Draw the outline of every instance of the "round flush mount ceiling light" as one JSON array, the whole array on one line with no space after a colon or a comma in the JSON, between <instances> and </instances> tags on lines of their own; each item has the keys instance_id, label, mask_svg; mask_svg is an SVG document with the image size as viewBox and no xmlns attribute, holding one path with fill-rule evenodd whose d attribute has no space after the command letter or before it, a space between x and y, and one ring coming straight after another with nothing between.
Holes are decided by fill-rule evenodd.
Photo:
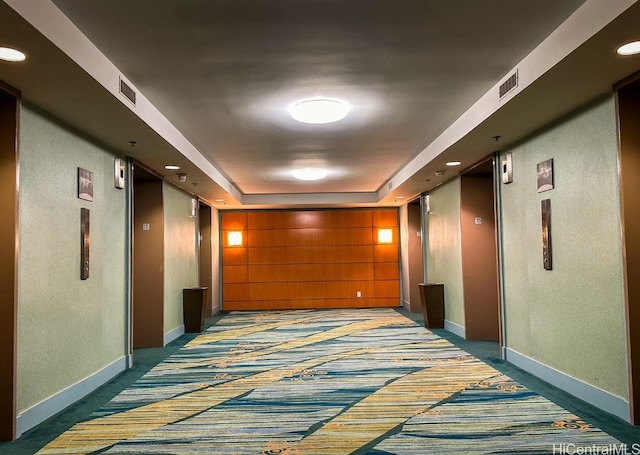
<instances>
[{"instance_id":1,"label":"round flush mount ceiling light","mask_svg":"<svg viewBox=\"0 0 640 455\"><path fill-rule=\"evenodd\" d=\"M168 170L178 170L181 168L178 165L170 164L163 166Z\"/></svg>"},{"instance_id":2,"label":"round flush mount ceiling light","mask_svg":"<svg viewBox=\"0 0 640 455\"><path fill-rule=\"evenodd\" d=\"M448 166L453 167L458 166L462 164L460 161L450 161L445 164Z\"/></svg>"},{"instance_id":3,"label":"round flush mount ceiling light","mask_svg":"<svg viewBox=\"0 0 640 455\"><path fill-rule=\"evenodd\" d=\"M293 170L293 175L296 179L301 180L308 181L319 180L325 178L327 174L327 171L322 169L316 168L302 168L304 169Z\"/></svg>"},{"instance_id":4,"label":"round flush mount ceiling light","mask_svg":"<svg viewBox=\"0 0 640 455\"><path fill-rule=\"evenodd\" d=\"M22 52L12 48L0 47L0 60L12 62L18 62L26 60L26 55Z\"/></svg>"},{"instance_id":5,"label":"round flush mount ceiling light","mask_svg":"<svg viewBox=\"0 0 640 455\"><path fill-rule=\"evenodd\" d=\"M287 109L292 118L302 123L315 124L323 124L335 122L344 119L347 115L351 107L348 103L342 100L330 98L312 98L298 101L290 105Z\"/></svg>"},{"instance_id":6,"label":"round flush mount ceiling light","mask_svg":"<svg viewBox=\"0 0 640 455\"><path fill-rule=\"evenodd\" d=\"M633 41L621 46L617 49L617 53L624 56L633 55L640 53L640 41Z\"/></svg>"}]
</instances>

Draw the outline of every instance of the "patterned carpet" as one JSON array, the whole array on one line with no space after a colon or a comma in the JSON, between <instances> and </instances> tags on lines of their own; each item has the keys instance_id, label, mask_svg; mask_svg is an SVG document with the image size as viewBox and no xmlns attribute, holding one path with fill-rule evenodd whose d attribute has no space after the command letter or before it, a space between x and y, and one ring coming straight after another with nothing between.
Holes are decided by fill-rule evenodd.
<instances>
[{"instance_id":1,"label":"patterned carpet","mask_svg":"<svg viewBox=\"0 0 640 455\"><path fill-rule=\"evenodd\" d=\"M570 453L571 449L620 446L614 438L531 391L472 356L391 309L364 310L232 312L152 370L84 422L79 423L43 448L38 454L104 453L109 454L283 454L287 455L358 454L515 454Z\"/></svg>"}]
</instances>

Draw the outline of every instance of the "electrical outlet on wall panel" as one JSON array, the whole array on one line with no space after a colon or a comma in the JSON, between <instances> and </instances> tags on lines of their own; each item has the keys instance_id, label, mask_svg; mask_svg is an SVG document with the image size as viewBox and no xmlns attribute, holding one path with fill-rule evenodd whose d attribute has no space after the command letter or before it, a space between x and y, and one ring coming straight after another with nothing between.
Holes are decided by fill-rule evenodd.
<instances>
[{"instance_id":1,"label":"electrical outlet on wall panel","mask_svg":"<svg viewBox=\"0 0 640 455\"><path fill-rule=\"evenodd\" d=\"M357 291L356 293L356 297L359 298L363 297L362 296L362 295L361 291Z\"/></svg>"}]
</instances>

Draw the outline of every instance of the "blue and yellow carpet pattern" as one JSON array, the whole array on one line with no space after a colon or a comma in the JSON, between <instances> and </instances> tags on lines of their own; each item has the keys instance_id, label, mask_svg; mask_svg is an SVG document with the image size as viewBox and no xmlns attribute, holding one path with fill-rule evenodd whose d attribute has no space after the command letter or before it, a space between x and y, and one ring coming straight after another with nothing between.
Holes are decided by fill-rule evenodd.
<instances>
[{"instance_id":1,"label":"blue and yellow carpet pattern","mask_svg":"<svg viewBox=\"0 0 640 455\"><path fill-rule=\"evenodd\" d=\"M43 448L39 454L101 453L109 454L283 454L287 455L358 454L498 454L550 453L564 444L586 447L619 444L617 440L519 384L390 308L365 310L286 311L230 313L141 378L87 420L76 425Z\"/></svg>"}]
</instances>

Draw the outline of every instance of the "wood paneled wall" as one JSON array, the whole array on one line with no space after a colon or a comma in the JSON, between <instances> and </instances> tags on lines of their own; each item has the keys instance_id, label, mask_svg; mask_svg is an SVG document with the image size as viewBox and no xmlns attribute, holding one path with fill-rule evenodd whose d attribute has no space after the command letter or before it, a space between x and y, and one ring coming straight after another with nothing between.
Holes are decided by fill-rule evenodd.
<instances>
[{"instance_id":1,"label":"wood paneled wall","mask_svg":"<svg viewBox=\"0 0 640 455\"><path fill-rule=\"evenodd\" d=\"M223 275L223 310L384 307L400 305L398 230L398 214L396 209L336 209L332 210L266 211L230 211L221 213L221 235ZM378 232L379 228L390 228L393 233L392 244L378 244ZM242 231L243 246L228 246L229 231Z\"/></svg>"}]
</instances>

